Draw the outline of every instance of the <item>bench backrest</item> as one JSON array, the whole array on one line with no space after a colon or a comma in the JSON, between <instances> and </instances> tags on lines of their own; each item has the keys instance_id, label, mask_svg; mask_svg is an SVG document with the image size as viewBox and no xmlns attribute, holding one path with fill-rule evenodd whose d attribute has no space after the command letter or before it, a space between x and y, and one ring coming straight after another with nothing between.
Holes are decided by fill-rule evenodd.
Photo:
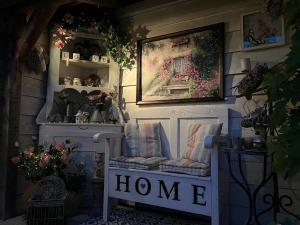
<instances>
[{"instance_id":1,"label":"bench backrest","mask_svg":"<svg viewBox=\"0 0 300 225\"><path fill-rule=\"evenodd\" d=\"M223 123L222 130L222 134L228 134L228 109L223 107L216 107L202 106L201 111L188 108L182 107L159 109L140 109L136 112L131 112L130 117L130 121L132 122L136 121L137 123L154 122L160 122L162 126L162 145L165 150L164 152L168 152L170 154L166 157L173 158L180 158L184 152L187 141L187 135L186 130L188 123L193 122L199 122L202 124Z\"/></svg>"}]
</instances>

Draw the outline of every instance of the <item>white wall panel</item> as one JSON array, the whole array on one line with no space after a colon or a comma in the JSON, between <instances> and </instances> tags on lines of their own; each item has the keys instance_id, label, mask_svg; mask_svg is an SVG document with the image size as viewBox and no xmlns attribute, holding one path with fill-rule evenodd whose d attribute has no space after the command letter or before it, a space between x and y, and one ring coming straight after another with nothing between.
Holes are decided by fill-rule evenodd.
<instances>
[{"instance_id":1,"label":"white wall panel","mask_svg":"<svg viewBox=\"0 0 300 225\"><path fill-rule=\"evenodd\" d=\"M126 9L125 14L130 17L130 21L135 28L140 27L147 29L149 32L146 37L151 37L203 26L209 25L221 22L225 22L224 83L225 101L221 102L206 102L175 104L149 105L137 106L135 102L136 100L136 82L137 72L136 68L124 71L121 86L124 110L128 112L129 116L139 114L148 115L152 117L159 115L164 111L180 111L189 108L199 112L205 107L225 107L229 109L229 134L236 136L241 136L245 137L254 135L254 130L251 128L241 128L240 124L242 119L246 114L244 105L246 101L244 97L240 98L236 98L237 93L231 88L240 82L245 75L241 73L240 58L250 58L252 68L258 63L266 63L271 66L283 60L289 51L289 44L273 48L264 48L253 51L242 51L241 46L241 15L261 8L261 1L228 1L224 0L220 1L176 0L178 1L163 1L162 6L150 9L138 4ZM231 180L231 204L230 208L231 220L231 225L242 225L245 219L243 216L248 214L247 200L241 190L233 180ZM248 156L242 158L246 175L253 189L259 181L262 167L261 159L253 156ZM300 190L300 178L296 179L290 184L279 177L279 186L282 193L291 189ZM254 100L258 102L262 100L266 100L266 96L260 95L254 96ZM268 224L270 221L270 215L263 217L263 224ZM233 157L232 161L235 172L237 169L237 158ZM271 189L266 188L262 193L264 193ZM263 206L261 199L258 205ZM299 203L297 203L295 209L299 208ZM151 1L147 2L151 5Z\"/></svg>"}]
</instances>

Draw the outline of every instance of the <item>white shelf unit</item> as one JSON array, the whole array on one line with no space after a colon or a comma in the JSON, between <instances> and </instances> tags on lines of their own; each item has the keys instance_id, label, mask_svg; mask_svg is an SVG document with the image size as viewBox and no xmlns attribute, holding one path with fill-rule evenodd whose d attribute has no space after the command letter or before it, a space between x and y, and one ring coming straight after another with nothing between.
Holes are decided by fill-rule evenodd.
<instances>
[{"instance_id":1,"label":"white shelf unit","mask_svg":"<svg viewBox=\"0 0 300 225\"><path fill-rule=\"evenodd\" d=\"M120 68L118 64L111 59L110 58L109 63L98 62L94 62L87 60L72 60L74 59L62 60L61 57L61 51L65 51L57 48L51 40L50 59L49 70L46 105L47 107L46 114L48 115L50 113L53 101L54 92L58 92L66 88L72 88L77 90L80 92L84 90L88 92L96 90L102 90L108 92L114 89L114 86L116 86L118 91L119 84ZM84 86L84 81L90 74L96 74L100 79L102 84L98 87L94 87ZM65 85L63 80L65 76L70 76L72 80L75 77L81 79L82 85L83 86ZM82 38L96 40L100 42L105 40L101 36L97 38L97 35L87 35L79 34L79 37ZM70 58L71 56L73 52L70 52Z\"/></svg>"},{"instance_id":2,"label":"white shelf unit","mask_svg":"<svg viewBox=\"0 0 300 225\"><path fill-rule=\"evenodd\" d=\"M91 69L105 68L109 67L110 63L94 62L87 60L74 60L72 59L64 60L62 58L61 63L66 63L66 66L75 66L84 68Z\"/></svg>"}]
</instances>

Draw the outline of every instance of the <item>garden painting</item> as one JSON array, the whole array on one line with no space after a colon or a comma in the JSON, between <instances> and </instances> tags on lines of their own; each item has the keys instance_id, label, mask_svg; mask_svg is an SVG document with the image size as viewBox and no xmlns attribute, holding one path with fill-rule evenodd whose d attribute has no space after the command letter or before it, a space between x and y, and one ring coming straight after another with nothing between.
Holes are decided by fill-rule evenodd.
<instances>
[{"instance_id":1,"label":"garden painting","mask_svg":"<svg viewBox=\"0 0 300 225\"><path fill-rule=\"evenodd\" d=\"M139 62L138 63L138 71L137 104L176 102L215 100L221 100L223 97L223 78L224 24L217 24L208 27L195 29L174 34L143 40L138 43Z\"/></svg>"}]
</instances>

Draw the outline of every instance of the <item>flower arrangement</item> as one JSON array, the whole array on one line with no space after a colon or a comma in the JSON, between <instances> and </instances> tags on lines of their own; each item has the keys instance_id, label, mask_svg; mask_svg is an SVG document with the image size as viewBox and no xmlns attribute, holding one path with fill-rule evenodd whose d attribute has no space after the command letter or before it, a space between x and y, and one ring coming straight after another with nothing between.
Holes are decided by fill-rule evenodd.
<instances>
[{"instance_id":1,"label":"flower arrangement","mask_svg":"<svg viewBox=\"0 0 300 225\"><path fill-rule=\"evenodd\" d=\"M98 91L97 92L97 93L90 95L87 96L89 103L92 106L97 106L100 111L105 111L106 101L107 103L107 98L111 97L105 92L100 90Z\"/></svg>"},{"instance_id":2,"label":"flower arrangement","mask_svg":"<svg viewBox=\"0 0 300 225\"><path fill-rule=\"evenodd\" d=\"M54 29L53 30L52 36L54 40L54 44L57 48L61 49L74 38L74 33L71 31L66 29L61 25L56 25Z\"/></svg>"},{"instance_id":3,"label":"flower arrangement","mask_svg":"<svg viewBox=\"0 0 300 225\"><path fill-rule=\"evenodd\" d=\"M17 155L12 157L11 160L15 165L23 170L25 174L25 177L34 181L41 179L43 177L51 175L56 175L65 178L65 173L64 168L69 164L70 160L70 156L75 148L75 146L71 144L71 140L67 140L63 143L58 144L56 143L52 143L48 146L38 145L36 137L32 137L33 145L34 146L26 148L23 152L21 152Z\"/></svg>"}]
</instances>

